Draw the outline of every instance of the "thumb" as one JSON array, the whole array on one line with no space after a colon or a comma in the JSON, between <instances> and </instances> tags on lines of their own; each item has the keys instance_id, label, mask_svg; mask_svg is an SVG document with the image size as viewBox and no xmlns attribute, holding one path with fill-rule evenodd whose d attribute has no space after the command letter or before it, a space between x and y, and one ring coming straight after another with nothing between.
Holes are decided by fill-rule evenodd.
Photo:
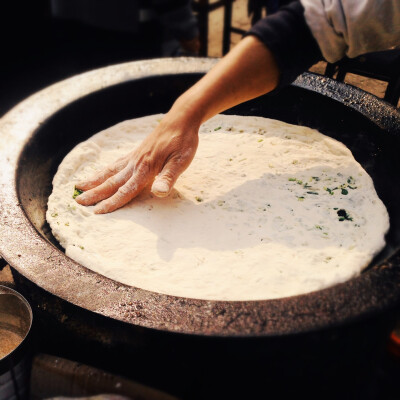
<instances>
[{"instance_id":1,"label":"thumb","mask_svg":"<svg viewBox=\"0 0 400 400\"><path fill-rule=\"evenodd\" d=\"M151 192L155 194L158 197L166 197L171 191L172 187L167 180L163 179L158 176L154 181L152 185Z\"/></svg>"},{"instance_id":2,"label":"thumb","mask_svg":"<svg viewBox=\"0 0 400 400\"><path fill-rule=\"evenodd\" d=\"M155 179L152 185L151 192L158 197L164 197L168 196L180 174L183 172L184 168L179 168L179 166L171 160L168 164L164 166L163 170L161 172Z\"/></svg>"}]
</instances>

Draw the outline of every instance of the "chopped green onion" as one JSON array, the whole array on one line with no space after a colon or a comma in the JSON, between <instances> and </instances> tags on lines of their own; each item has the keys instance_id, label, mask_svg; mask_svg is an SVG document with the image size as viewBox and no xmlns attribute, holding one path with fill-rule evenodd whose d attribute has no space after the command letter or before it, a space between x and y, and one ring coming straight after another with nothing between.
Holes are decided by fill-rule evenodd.
<instances>
[{"instance_id":1,"label":"chopped green onion","mask_svg":"<svg viewBox=\"0 0 400 400\"><path fill-rule=\"evenodd\" d=\"M343 221L345 220L352 221L353 219L347 212L346 210L342 209L341 209L337 211L337 214L339 218L339 221Z\"/></svg>"},{"instance_id":2,"label":"chopped green onion","mask_svg":"<svg viewBox=\"0 0 400 400\"><path fill-rule=\"evenodd\" d=\"M74 199L79 196L79 195L83 193L83 191L79 189L78 190L75 186L74 191L72 198Z\"/></svg>"}]
</instances>

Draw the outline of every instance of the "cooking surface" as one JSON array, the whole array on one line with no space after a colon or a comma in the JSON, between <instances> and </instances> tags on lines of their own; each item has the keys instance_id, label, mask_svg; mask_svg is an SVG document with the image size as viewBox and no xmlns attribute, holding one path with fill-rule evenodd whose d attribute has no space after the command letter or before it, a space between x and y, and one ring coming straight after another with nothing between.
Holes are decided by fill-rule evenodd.
<instances>
[{"instance_id":1,"label":"cooking surface","mask_svg":"<svg viewBox=\"0 0 400 400\"><path fill-rule=\"evenodd\" d=\"M389 260L345 284L309 295L275 301L253 302L206 302L160 295L118 284L80 267L47 241L52 239L43 218L52 176L59 162L72 146L98 130L127 118L166 110L175 97L212 65L213 61L187 59L133 63L92 72L60 83L26 100L2 119L0 152L6 161L0 173L1 228L0 249L15 269L14 276L18 289L28 296L45 333L42 344L45 351L123 374L179 395L195 388L198 398L209 398L208 389L214 386L224 389L223 382L235 382L229 388L232 393L246 392L249 382L254 390L264 386L268 376L268 389L296 393L313 389L335 392L350 384L359 391L361 382L369 382L385 338L393 325L393 309L399 302L399 256L394 255L399 242L397 201L399 197L397 147L399 115L372 96L320 77L305 75L293 86L272 98L268 96L235 108L232 113L264 115L321 129L346 143L376 182L378 193L388 207L392 224L387 246L377 261ZM363 394L371 386L362 385ZM90 92L88 97L72 102ZM294 384L288 388L287 378Z\"/></svg>"},{"instance_id":2,"label":"cooking surface","mask_svg":"<svg viewBox=\"0 0 400 400\"><path fill-rule=\"evenodd\" d=\"M8 161L2 173L2 185L8 185L12 181L14 168L18 165L17 183L19 198L10 190L3 191L1 200L4 231L0 244L5 257L24 276L47 291L74 304L102 315L141 326L173 331L223 335L241 335L278 334L313 329L351 319L355 315L373 313L398 300L397 285L399 278L398 268L392 267L394 260L342 285L309 295L269 302L217 302L192 300L157 294L118 284L83 268L47 242L44 238L52 239L44 220L44 213L53 174L62 157L77 143L97 131L118 121L152 112L165 112L177 96L202 75L215 61L179 59L175 60L158 60L124 64L87 73L57 84L29 98L4 117L1 128L7 153ZM338 83L335 91L330 80L305 74L296 84L272 97L267 96L234 108L232 113L261 115L318 128L343 141L375 180L378 193L385 203L391 216L392 227L385 252L381 254L380 260L391 254L398 245L397 207L396 177L383 172L397 160L390 151L399 116L391 107L382 107L373 96L362 94L362 105L357 97L359 92ZM342 103L329 99L329 94L346 99ZM19 160L17 156L27 139L29 139ZM386 134L378 126L386 127L392 134ZM318 105L318 114L313 108ZM26 216L33 224L27 223Z\"/></svg>"}]
</instances>

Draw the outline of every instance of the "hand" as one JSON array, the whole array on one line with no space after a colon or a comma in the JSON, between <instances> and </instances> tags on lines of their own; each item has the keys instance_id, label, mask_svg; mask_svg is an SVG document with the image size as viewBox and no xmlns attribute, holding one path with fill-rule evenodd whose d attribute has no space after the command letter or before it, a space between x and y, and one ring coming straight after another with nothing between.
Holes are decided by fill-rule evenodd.
<instances>
[{"instance_id":1,"label":"hand","mask_svg":"<svg viewBox=\"0 0 400 400\"><path fill-rule=\"evenodd\" d=\"M222 111L273 90L279 82L280 71L273 54L266 46L255 37L247 36L199 81L178 98L171 109L158 126L142 143L135 151L120 159L87 181L78 183L76 187L86 192L75 198L78 203L84 205L92 205L98 203L94 213L107 213L123 206L140 193L148 185L152 182L152 192L159 197L167 196L181 173L188 167L194 156L198 143L198 132L200 124Z\"/></svg>"},{"instance_id":2,"label":"hand","mask_svg":"<svg viewBox=\"0 0 400 400\"><path fill-rule=\"evenodd\" d=\"M79 204L87 206L97 204L94 210L96 214L109 213L121 207L137 196L145 187L152 183L151 191L158 197L164 197L168 195L180 174L189 166L195 154L198 144L198 131L200 124L185 124L180 121L169 122L165 117L158 126L142 143L137 149L118 160L88 180L77 184L76 188L85 191L75 199Z\"/></svg>"}]
</instances>

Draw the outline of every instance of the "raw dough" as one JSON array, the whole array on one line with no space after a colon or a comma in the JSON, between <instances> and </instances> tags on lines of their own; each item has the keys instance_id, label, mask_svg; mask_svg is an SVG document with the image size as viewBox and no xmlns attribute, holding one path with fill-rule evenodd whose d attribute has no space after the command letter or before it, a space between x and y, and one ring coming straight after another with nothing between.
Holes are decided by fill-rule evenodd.
<instances>
[{"instance_id":1,"label":"raw dough","mask_svg":"<svg viewBox=\"0 0 400 400\"><path fill-rule=\"evenodd\" d=\"M358 275L385 244L384 236L390 226L386 209L376 193L371 179L343 144L312 129L263 118L218 115L201 126L198 152L191 165L179 179L172 194L164 199L154 197L148 190L126 206L110 214L95 215L92 207L81 206L73 200L74 184L130 151L159 123L163 115L155 115L124 122L103 131L75 147L63 160L53 181L53 192L49 198L47 216L54 235L65 249L67 255L88 268L122 283L149 290L183 297L220 300L252 300L278 298L306 293L328 287Z\"/></svg>"}]
</instances>

